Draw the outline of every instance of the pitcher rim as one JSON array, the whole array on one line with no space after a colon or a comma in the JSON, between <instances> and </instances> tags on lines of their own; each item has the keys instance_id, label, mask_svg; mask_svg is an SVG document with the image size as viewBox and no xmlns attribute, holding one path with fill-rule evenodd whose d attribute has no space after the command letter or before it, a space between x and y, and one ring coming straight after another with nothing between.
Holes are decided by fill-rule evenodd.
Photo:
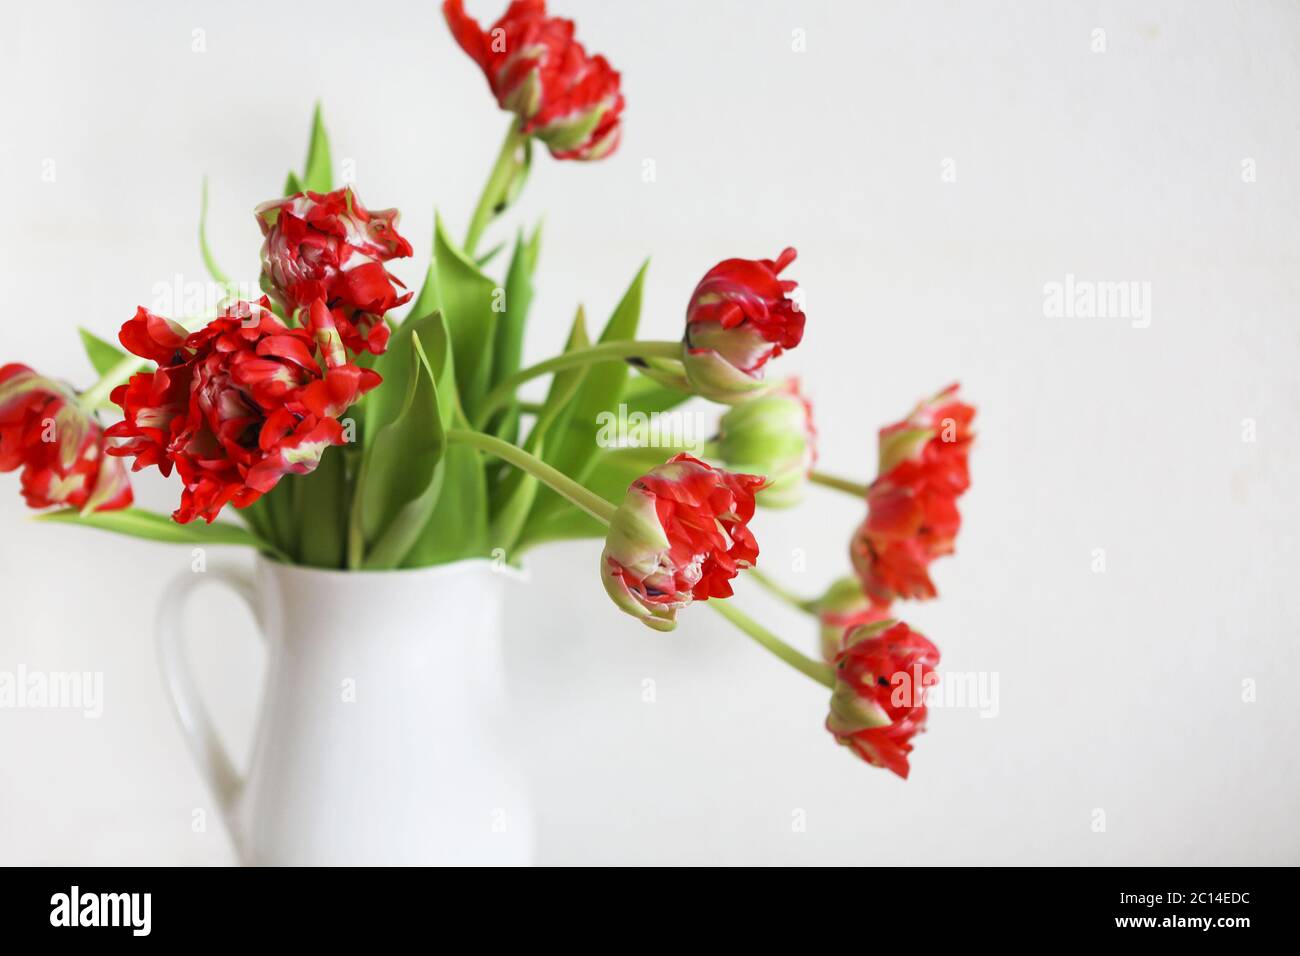
<instances>
[{"instance_id":1,"label":"pitcher rim","mask_svg":"<svg viewBox=\"0 0 1300 956\"><path fill-rule=\"evenodd\" d=\"M446 563L412 568L347 570L335 568L324 568L286 562L259 551L255 559L258 566L266 565L280 572L310 576L337 577L341 579L374 578L383 576L410 575L422 575L430 577L443 577L478 568L484 569L514 581L525 581L529 578L526 570L509 564L497 564L496 559L484 557L465 558Z\"/></svg>"}]
</instances>

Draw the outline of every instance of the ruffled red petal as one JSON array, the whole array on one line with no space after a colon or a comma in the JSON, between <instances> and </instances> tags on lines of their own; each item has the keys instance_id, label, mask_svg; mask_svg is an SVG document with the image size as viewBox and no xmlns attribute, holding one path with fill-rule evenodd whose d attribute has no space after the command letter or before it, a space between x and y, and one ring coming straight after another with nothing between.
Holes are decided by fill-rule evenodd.
<instances>
[{"instance_id":1,"label":"ruffled red petal","mask_svg":"<svg viewBox=\"0 0 1300 956\"><path fill-rule=\"evenodd\" d=\"M487 31L465 12L462 0L444 0L443 14L457 43L482 70L499 105L521 116L523 131L540 139L558 160L594 160L608 155L618 146L623 102L620 76L602 55L590 55L576 39L573 21L547 15L544 0L515 0Z\"/></svg>"},{"instance_id":2,"label":"ruffled red petal","mask_svg":"<svg viewBox=\"0 0 1300 956\"><path fill-rule=\"evenodd\" d=\"M244 508L272 489L285 474L306 474L315 468L327 447L343 442L344 428L338 419L361 395L381 383L378 373L350 363L343 354L322 355L330 340L322 334L319 314L310 329L287 327L263 301L237 303L186 339L178 363L151 373L138 374L113 392L112 400L123 408L124 419L106 433L123 443L107 450L110 455L135 457L135 469L155 465L165 474L175 470L185 486L174 519L184 523L199 517L211 522L228 503Z\"/></svg>"}]
</instances>

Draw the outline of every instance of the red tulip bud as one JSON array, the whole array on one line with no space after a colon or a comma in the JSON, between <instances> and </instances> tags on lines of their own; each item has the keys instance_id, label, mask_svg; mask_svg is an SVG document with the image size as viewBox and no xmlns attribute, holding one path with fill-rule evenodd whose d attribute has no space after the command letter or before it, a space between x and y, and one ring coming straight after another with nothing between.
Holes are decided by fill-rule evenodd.
<instances>
[{"instance_id":1,"label":"red tulip bud","mask_svg":"<svg viewBox=\"0 0 1300 956\"><path fill-rule=\"evenodd\" d=\"M602 579L607 592L619 607L658 631L674 629L676 611L695 601L731 596L730 580L757 560L758 546L747 525L754 512L754 494L763 484L763 478L718 470L687 454L680 454L633 482L612 520L601 559Z\"/></svg>"},{"instance_id":2,"label":"red tulip bud","mask_svg":"<svg viewBox=\"0 0 1300 956\"><path fill-rule=\"evenodd\" d=\"M836 681L826 725L837 741L874 766L885 768L906 779L913 736L924 729L927 715L925 692L937 679L934 669L939 661L939 651L930 641L901 622L882 621L857 628L846 637L846 647L834 660Z\"/></svg>"},{"instance_id":3,"label":"red tulip bud","mask_svg":"<svg viewBox=\"0 0 1300 956\"><path fill-rule=\"evenodd\" d=\"M21 488L28 505L34 509L59 505L81 509L85 513L125 508L132 503L132 492L122 463L106 457L105 434L92 414L79 407L72 391L61 384L36 373L24 365L12 364L0 367L0 471L8 472L22 467Z\"/></svg>"},{"instance_id":4,"label":"red tulip bud","mask_svg":"<svg viewBox=\"0 0 1300 956\"><path fill-rule=\"evenodd\" d=\"M731 404L756 396L770 387L764 380L766 362L800 343L803 334L804 314L790 294L798 287L795 282L778 278L780 272L795 259L796 251L789 247L775 260L727 259L710 270L698 284L688 305L683 360L688 379L697 393L714 401Z\"/></svg>"},{"instance_id":5,"label":"red tulip bud","mask_svg":"<svg viewBox=\"0 0 1300 956\"><path fill-rule=\"evenodd\" d=\"M523 132L543 141L557 159L592 160L606 157L617 147L621 133L620 118L623 105L619 75L600 55L589 55L574 38L574 24L570 20L547 16L544 0L514 0L501 18L486 31L465 12L462 0L444 0L443 14L458 44L481 68L500 106L520 116Z\"/></svg>"}]
</instances>

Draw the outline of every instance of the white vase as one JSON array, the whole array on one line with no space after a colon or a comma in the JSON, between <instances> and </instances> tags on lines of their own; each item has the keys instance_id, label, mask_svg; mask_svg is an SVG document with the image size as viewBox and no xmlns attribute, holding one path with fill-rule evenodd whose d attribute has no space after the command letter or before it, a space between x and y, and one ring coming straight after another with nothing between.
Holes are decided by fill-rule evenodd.
<instances>
[{"instance_id":1,"label":"white vase","mask_svg":"<svg viewBox=\"0 0 1300 956\"><path fill-rule=\"evenodd\" d=\"M288 566L258 557L252 571L223 566L181 576L165 592L158 615L158 635L163 674L187 742L214 796L242 863L260 865L400 864L520 865L532 862L533 832L527 792L505 745L509 742L501 645L501 608L512 573L481 559L410 571L350 573ZM249 604L266 640L269 656L263 703L248 775L240 777L217 738L189 673L181 631L185 597L194 587L215 580L229 585Z\"/></svg>"}]
</instances>

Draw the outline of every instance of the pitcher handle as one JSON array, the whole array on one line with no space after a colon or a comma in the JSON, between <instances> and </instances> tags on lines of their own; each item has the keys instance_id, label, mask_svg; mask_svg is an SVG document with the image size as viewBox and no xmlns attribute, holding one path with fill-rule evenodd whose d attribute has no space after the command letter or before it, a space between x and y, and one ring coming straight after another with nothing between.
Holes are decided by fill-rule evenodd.
<instances>
[{"instance_id":1,"label":"pitcher handle","mask_svg":"<svg viewBox=\"0 0 1300 956\"><path fill-rule=\"evenodd\" d=\"M243 857L242 839L235 811L245 783L218 737L192 677L184 641L183 614L188 597L197 586L210 582L223 583L244 600L252 612L259 632L264 634L262 616L253 576L247 569L231 565L216 565L203 572L184 572L173 579L162 595L156 620L156 631L160 665L166 690L190 751L217 805L237 852Z\"/></svg>"}]
</instances>

